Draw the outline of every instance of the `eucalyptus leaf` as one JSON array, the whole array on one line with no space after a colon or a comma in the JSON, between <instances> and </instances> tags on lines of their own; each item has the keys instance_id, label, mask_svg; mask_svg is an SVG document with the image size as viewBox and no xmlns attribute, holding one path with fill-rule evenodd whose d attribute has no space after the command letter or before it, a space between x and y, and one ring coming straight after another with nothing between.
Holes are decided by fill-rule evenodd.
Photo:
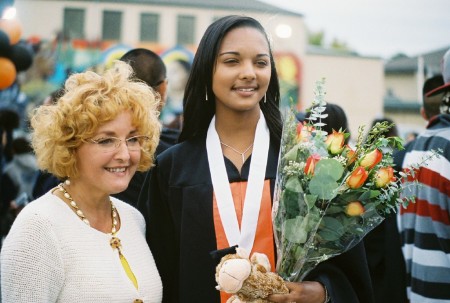
<instances>
[{"instance_id":1,"label":"eucalyptus leaf","mask_svg":"<svg viewBox=\"0 0 450 303\"><path fill-rule=\"evenodd\" d=\"M380 191L378 190L367 190L369 191L365 191L358 199L360 201L364 201L372 199L380 195Z\"/></svg>"},{"instance_id":2,"label":"eucalyptus leaf","mask_svg":"<svg viewBox=\"0 0 450 303\"><path fill-rule=\"evenodd\" d=\"M328 175L320 175L318 176L314 176L311 180L309 186L310 193L314 195L317 195L318 198L324 200L329 200L333 199L336 195L336 190L339 186L339 184L333 178Z\"/></svg>"},{"instance_id":3,"label":"eucalyptus leaf","mask_svg":"<svg viewBox=\"0 0 450 303\"><path fill-rule=\"evenodd\" d=\"M308 209L310 209L314 206L316 201L317 201L317 195L312 195L308 194L306 195L305 196L305 201L308 206Z\"/></svg>"},{"instance_id":4,"label":"eucalyptus leaf","mask_svg":"<svg viewBox=\"0 0 450 303\"><path fill-rule=\"evenodd\" d=\"M318 232L323 239L327 241L335 241L339 239L344 233L344 227L340 221L338 219L331 217L326 216L325 218L324 216L321 223L321 227Z\"/></svg>"},{"instance_id":5,"label":"eucalyptus leaf","mask_svg":"<svg viewBox=\"0 0 450 303\"><path fill-rule=\"evenodd\" d=\"M285 188L293 192L299 193L304 191L303 190L300 181L299 181L297 176L292 176L291 178L290 176L286 183Z\"/></svg>"},{"instance_id":6,"label":"eucalyptus leaf","mask_svg":"<svg viewBox=\"0 0 450 303\"><path fill-rule=\"evenodd\" d=\"M296 161L297 159L298 152L299 148L299 146L298 144L293 147L284 155L284 159L287 161Z\"/></svg>"},{"instance_id":7,"label":"eucalyptus leaf","mask_svg":"<svg viewBox=\"0 0 450 303\"><path fill-rule=\"evenodd\" d=\"M286 220L285 223L284 230L285 228L285 238L289 241L295 243L301 244L306 242L307 238L307 234L306 227L308 225L308 221L305 217L299 216L295 218Z\"/></svg>"},{"instance_id":8,"label":"eucalyptus leaf","mask_svg":"<svg viewBox=\"0 0 450 303\"><path fill-rule=\"evenodd\" d=\"M344 171L344 168L342 164L338 161L334 159L322 159L316 164L315 171L315 176L327 175L331 177L336 181L340 179L341 178Z\"/></svg>"}]
</instances>

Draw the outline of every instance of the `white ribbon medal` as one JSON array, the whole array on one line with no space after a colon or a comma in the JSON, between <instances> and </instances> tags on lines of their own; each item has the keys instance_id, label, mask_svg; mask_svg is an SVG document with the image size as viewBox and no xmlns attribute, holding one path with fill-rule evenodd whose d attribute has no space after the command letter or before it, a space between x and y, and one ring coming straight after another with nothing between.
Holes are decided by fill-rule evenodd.
<instances>
[{"instance_id":1,"label":"white ribbon medal","mask_svg":"<svg viewBox=\"0 0 450 303\"><path fill-rule=\"evenodd\" d=\"M256 233L257 225L263 190L270 140L270 133L263 114L261 111L260 116L256 129L247 187L245 196L243 213L240 231L233 200L229 181L221 148L220 140L215 127L215 115L212 119L207 132L206 146L211 177L220 216L229 245L232 246L237 245L245 249L250 253L252 249Z\"/></svg>"}]
</instances>

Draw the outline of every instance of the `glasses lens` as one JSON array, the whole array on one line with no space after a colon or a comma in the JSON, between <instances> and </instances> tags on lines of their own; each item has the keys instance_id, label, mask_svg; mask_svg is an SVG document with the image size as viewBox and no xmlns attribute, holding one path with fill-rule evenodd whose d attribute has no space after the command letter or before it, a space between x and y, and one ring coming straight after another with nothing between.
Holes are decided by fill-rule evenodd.
<instances>
[{"instance_id":1,"label":"glasses lens","mask_svg":"<svg viewBox=\"0 0 450 303\"><path fill-rule=\"evenodd\" d=\"M131 151L135 151L140 150L145 141L149 138L145 136L135 136L130 138L129 138L126 140L128 148Z\"/></svg>"},{"instance_id":2,"label":"glasses lens","mask_svg":"<svg viewBox=\"0 0 450 303\"><path fill-rule=\"evenodd\" d=\"M97 144L101 149L104 152L113 152L117 150L120 146L122 142L122 140L118 138L113 137L109 137L107 138L103 138L96 140L92 140L92 142ZM129 151L139 151L144 142L149 138L146 136L134 136L125 140L126 145Z\"/></svg>"}]
</instances>

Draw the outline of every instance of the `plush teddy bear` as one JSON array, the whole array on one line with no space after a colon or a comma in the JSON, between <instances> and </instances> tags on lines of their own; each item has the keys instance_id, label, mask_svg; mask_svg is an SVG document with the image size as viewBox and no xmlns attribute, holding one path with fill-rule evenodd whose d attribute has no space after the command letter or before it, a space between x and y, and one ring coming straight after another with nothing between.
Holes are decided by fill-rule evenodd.
<instances>
[{"instance_id":1,"label":"plush teddy bear","mask_svg":"<svg viewBox=\"0 0 450 303\"><path fill-rule=\"evenodd\" d=\"M270 301L266 300L267 296L271 294L287 294L289 291L282 278L277 274L270 271L270 262L265 254L258 253L254 253L250 260L247 252L241 248L237 248L235 254L229 254L224 256L216 268L216 281L218 284L215 288L226 293L234 294L231 298L227 300L227 303L241 303L245 302L252 303L265 303Z\"/></svg>"}]
</instances>

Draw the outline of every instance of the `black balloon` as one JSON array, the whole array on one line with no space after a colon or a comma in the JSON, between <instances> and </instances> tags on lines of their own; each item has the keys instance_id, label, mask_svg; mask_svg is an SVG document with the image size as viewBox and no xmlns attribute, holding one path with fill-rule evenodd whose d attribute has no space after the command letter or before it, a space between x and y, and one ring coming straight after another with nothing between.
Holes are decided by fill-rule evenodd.
<instances>
[{"instance_id":1,"label":"black balloon","mask_svg":"<svg viewBox=\"0 0 450 303\"><path fill-rule=\"evenodd\" d=\"M0 30L0 56L4 56L4 57L8 56L11 50L10 40L9 37L4 31Z\"/></svg>"},{"instance_id":2,"label":"black balloon","mask_svg":"<svg viewBox=\"0 0 450 303\"><path fill-rule=\"evenodd\" d=\"M11 47L11 51L9 57L10 59L14 64L16 68L17 72L24 71L28 69L31 65L33 61L33 53L31 49L26 44L22 43L17 43Z\"/></svg>"}]
</instances>

